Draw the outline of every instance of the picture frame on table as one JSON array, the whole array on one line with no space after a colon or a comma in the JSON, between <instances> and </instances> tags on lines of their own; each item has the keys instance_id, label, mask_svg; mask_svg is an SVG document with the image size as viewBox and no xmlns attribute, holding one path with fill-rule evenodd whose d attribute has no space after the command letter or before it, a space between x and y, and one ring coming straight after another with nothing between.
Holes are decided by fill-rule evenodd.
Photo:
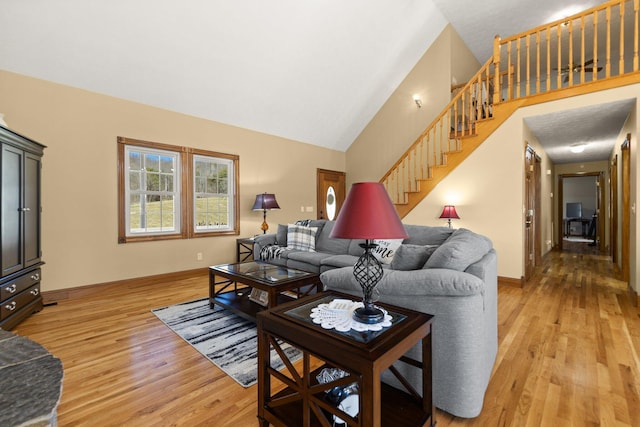
<instances>
[{"instance_id":1,"label":"picture frame on table","mask_svg":"<svg viewBox=\"0 0 640 427\"><path fill-rule=\"evenodd\" d=\"M250 300L263 306L266 307L268 306L268 293L265 291L255 288L253 288L249 296Z\"/></svg>"}]
</instances>

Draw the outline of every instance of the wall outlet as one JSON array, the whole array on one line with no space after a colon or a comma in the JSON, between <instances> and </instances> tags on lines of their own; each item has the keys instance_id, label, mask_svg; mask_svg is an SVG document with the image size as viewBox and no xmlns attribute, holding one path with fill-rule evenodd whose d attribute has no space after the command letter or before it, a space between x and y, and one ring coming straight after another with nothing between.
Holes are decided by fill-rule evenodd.
<instances>
[{"instance_id":1,"label":"wall outlet","mask_svg":"<svg viewBox=\"0 0 640 427\"><path fill-rule=\"evenodd\" d=\"M203 259L203 254L200 252L199 251L196 255L197 262L198 261L202 261Z\"/></svg>"},{"instance_id":2,"label":"wall outlet","mask_svg":"<svg viewBox=\"0 0 640 427\"><path fill-rule=\"evenodd\" d=\"M304 206L301 206L300 209L301 212L304 212Z\"/></svg>"}]
</instances>

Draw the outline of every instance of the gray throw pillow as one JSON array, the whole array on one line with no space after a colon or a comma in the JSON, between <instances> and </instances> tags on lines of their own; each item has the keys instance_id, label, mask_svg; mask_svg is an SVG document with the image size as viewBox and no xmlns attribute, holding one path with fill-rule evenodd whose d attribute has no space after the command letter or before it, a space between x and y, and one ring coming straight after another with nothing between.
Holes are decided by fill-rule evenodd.
<instances>
[{"instance_id":1,"label":"gray throw pillow","mask_svg":"<svg viewBox=\"0 0 640 427\"><path fill-rule=\"evenodd\" d=\"M404 270L404 271L421 269L425 264L428 259L438 246L434 245L423 245L401 244L396 251L390 266L394 270Z\"/></svg>"},{"instance_id":2,"label":"gray throw pillow","mask_svg":"<svg viewBox=\"0 0 640 427\"><path fill-rule=\"evenodd\" d=\"M484 236L475 233L467 229L457 229L452 234L443 244L439 246L429 258L425 264L424 268L446 268L460 271L464 271L472 264L479 261L492 247L492 241Z\"/></svg>"},{"instance_id":3,"label":"gray throw pillow","mask_svg":"<svg viewBox=\"0 0 640 427\"><path fill-rule=\"evenodd\" d=\"M278 229L276 235L276 244L280 246L287 246L287 243L288 225L278 224Z\"/></svg>"}]
</instances>

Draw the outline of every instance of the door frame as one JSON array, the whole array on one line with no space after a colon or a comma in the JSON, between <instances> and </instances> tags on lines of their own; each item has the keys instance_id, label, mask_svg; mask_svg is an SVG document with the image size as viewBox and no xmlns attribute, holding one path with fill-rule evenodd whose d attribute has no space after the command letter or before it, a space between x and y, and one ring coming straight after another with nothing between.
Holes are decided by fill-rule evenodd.
<instances>
[{"instance_id":1,"label":"door frame","mask_svg":"<svg viewBox=\"0 0 640 427\"><path fill-rule=\"evenodd\" d=\"M563 251L564 226L563 208L564 190L564 184L563 180L566 178L572 178L590 176L596 177L596 184L598 188L596 200L596 208L598 212L597 233L597 238L601 248L604 241L604 232L603 228L605 223L604 221L603 208L602 208L604 200L603 191L603 181L604 171L594 171L596 172L574 173L558 174L558 188L557 211L557 226L558 246L560 251Z\"/></svg>"},{"instance_id":2,"label":"door frame","mask_svg":"<svg viewBox=\"0 0 640 427\"><path fill-rule=\"evenodd\" d=\"M523 224L524 242L524 277L525 281L529 279L534 274L536 266L542 264L541 245L541 220L540 216L541 198L541 158L529 144L525 141L525 223ZM529 209L533 211L530 227L532 229L530 233L527 228L528 214Z\"/></svg>"},{"instance_id":3,"label":"door frame","mask_svg":"<svg viewBox=\"0 0 640 427\"><path fill-rule=\"evenodd\" d=\"M316 191L317 206L316 204L317 219L325 219L325 200L326 196L323 183L329 180L336 183L335 195L336 197L336 219L339 213L346 196L346 173L344 172L317 168Z\"/></svg>"}]
</instances>

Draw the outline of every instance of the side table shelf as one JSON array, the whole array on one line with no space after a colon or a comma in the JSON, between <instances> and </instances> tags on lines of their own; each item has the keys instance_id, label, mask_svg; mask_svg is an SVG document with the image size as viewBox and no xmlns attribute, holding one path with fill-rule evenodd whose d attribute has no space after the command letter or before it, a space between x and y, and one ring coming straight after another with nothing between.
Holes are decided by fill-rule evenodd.
<instances>
[{"instance_id":1,"label":"side table shelf","mask_svg":"<svg viewBox=\"0 0 640 427\"><path fill-rule=\"evenodd\" d=\"M261 426L328 426L338 421L352 427L386 426L401 427L435 425L432 391L431 358L431 326L432 316L388 305L382 305L394 318L392 325L378 332L340 332L325 329L313 323L306 314L312 308L336 298L350 297L334 292L319 294L263 311L257 315L258 333L258 416ZM413 364L423 370L423 388L418 392L409 386L403 391L381 382L381 373L390 368L394 375L401 375L391 366L399 360ZM358 415L350 416L328 398L328 392L336 387L343 388L355 382L358 387ZM302 353L302 361L296 362L283 359L285 368L279 372L271 366L271 349L275 349L280 358L286 358L283 348L289 345L295 347ZM321 384L316 375L325 367L337 368L345 372L347 376ZM419 342L422 347L422 360L411 360L402 355Z\"/></svg>"}]
</instances>

